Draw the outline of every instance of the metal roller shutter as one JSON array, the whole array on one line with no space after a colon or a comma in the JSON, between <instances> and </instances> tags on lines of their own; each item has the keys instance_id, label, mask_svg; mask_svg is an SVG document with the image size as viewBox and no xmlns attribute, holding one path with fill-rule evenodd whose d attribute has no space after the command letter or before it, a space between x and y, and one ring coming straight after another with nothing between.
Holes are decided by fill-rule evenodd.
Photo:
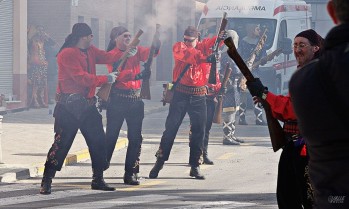
<instances>
[{"instance_id":1,"label":"metal roller shutter","mask_svg":"<svg viewBox=\"0 0 349 209\"><path fill-rule=\"evenodd\" d=\"M13 88L12 84L13 82L13 0L0 0L0 94L4 94L8 97L8 94L12 94Z\"/></svg>"}]
</instances>

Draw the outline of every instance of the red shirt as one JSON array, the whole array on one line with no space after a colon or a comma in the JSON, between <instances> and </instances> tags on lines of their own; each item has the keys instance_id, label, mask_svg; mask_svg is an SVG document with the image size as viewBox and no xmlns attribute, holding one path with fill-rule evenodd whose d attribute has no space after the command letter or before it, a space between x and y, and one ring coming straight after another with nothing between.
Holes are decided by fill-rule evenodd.
<instances>
[{"instance_id":1,"label":"red shirt","mask_svg":"<svg viewBox=\"0 0 349 209\"><path fill-rule=\"evenodd\" d=\"M200 42L198 42L196 47L194 48L186 45L182 42L178 42L174 44L173 49L173 53L175 64L173 71L173 81L176 81L178 77L187 64L191 64L190 68L187 71L182 78L179 83L188 86L195 86L197 87L206 85L208 81L209 72L211 64L206 63L206 59L209 54L212 53L211 47L212 47L216 39L216 35L215 37L205 39Z\"/></svg>"},{"instance_id":2,"label":"red shirt","mask_svg":"<svg viewBox=\"0 0 349 209\"><path fill-rule=\"evenodd\" d=\"M289 120L297 120L292 104L291 99L289 95L285 96L281 95L276 95L270 92L268 92L266 99L266 101L270 104L273 116L273 117L283 122Z\"/></svg>"},{"instance_id":3,"label":"red shirt","mask_svg":"<svg viewBox=\"0 0 349 209\"><path fill-rule=\"evenodd\" d=\"M106 83L108 79L106 75L96 75L96 64L103 64L112 63L118 59L114 55L103 50L101 50L93 46L92 46L87 49L87 55L78 48L77 47L69 48L65 48L59 53L57 57L58 69L58 80L57 93L78 93L83 95L88 98L94 97L96 87ZM89 64L87 64L87 57L89 61ZM88 72L88 65L89 69L90 72Z\"/></svg>"},{"instance_id":4,"label":"red shirt","mask_svg":"<svg viewBox=\"0 0 349 209\"><path fill-rule=\"evenodd\" d=\"M137 52L134 56L127 58L124 68L122 68L120 73L116 80L116 82L114 86L115 87L119 89L140 89L141 87L141 80L135 80L135 76L139 73L140 73L140 62L145 62L148 58L150 52L150 48L143 47L141 46L137 46ZM116 46L110 53L114 54L117 58L117 60L119 60L123 54L125 52L118 49ZM109 64L107 67L109 72L112 72L113 67Z\"/></svg>"}]
</instances>

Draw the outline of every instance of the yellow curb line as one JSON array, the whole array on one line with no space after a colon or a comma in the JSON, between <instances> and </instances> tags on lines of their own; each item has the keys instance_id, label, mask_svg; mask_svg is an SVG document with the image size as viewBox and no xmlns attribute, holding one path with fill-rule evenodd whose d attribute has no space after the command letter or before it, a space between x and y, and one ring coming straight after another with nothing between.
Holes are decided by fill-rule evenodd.
<instances>
[{"instance_id":1,"label":"yellow curb line","mask_svg":"<svg viewBox=\"0 0 349 209\"><path fill-rule=\"evenodd\" d=\"M78 151L72 154L68 154L64 161L63 166L66 166L78 163L79 162L84 161L90 159L90 154L88 149L84 149L80 151ZM34 176L41 175L43 174L45 166L44 168L45 161L41 163L35 163L34 165L31 174L33 171ZM115 146L114 152L115 151L120 150L128 145L128 139L126 138L119 138Z\"/></svg>"},{"instance_id":2,"label":"yellow curb line","mask_svg":"<svg viewBox=\"0 0 349 209\"><path fill-rule=\"evenodd\" d=\"M216 159L222 160L226 160L233 156L235 154L233 153L226 153L224 154L218 158Z\"/></svg>"},{"instance_id":3,"label":"yellow curb line","mask_svg":"<svg viewBox=\"0 0 349 209\"><path fill-rule=\"evenodd\" d=\"M117 191L122 191L129 192L138 190L142 188L146 188L148 187L157 185L165 183L167 181L163 181L153 180L155 181L146 182L139 185L134 186L125 188L116 188Z\"/></svg>"}]
</instances>

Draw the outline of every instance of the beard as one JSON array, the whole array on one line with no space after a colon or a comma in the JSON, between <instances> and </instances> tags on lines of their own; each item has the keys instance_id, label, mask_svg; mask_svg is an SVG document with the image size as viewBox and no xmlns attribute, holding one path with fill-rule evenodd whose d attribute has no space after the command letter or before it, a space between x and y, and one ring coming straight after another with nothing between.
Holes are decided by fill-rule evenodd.
<instances>
[{"instance_id":1,"label":"beard","mask_svg":"<svg viewBox=\"0 0 349 209\"><path fill-rule=\"evenodd\" d=\"M307 56L303 53L298 53L296 54L295 55L295 56L299 66L303 66L307 63L311 61L312 57L311 56Z\"/></svg>"}]
</instances>

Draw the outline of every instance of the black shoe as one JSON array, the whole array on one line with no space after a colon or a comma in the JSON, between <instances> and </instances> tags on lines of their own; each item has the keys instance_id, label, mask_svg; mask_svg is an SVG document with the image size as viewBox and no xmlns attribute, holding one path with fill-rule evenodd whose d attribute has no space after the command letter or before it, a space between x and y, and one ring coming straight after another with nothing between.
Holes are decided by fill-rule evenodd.
<instances>
[{"instance_id":1,"label":"black shoe","mask_svg":"<svg viewBox=\"0 0 349 209\"><path fill-rule=\"evenodd\" d=\"M224 138L223 141L223 145L240 145L240 143L232 139L230 139Z\"/></svg>"},{"instance_id":2,"label":"black shoe","mask_svg":"<svg viewBox=\"0 0 349 209\"><path fill-rule=\"evenodd\" d=\"M42 180L41 184L40 193L41 194L46 195L51 194L51 190L52 178L48 178L44 177Z\"/></svg>"},{"instance_id":3,"label":"black shoe","mask_svg":"<svg viewBox=\"0 0 349 209\"><path fill-rule=\"evenodd\" d=\"M248 123L247 123L245 118L243 118L241 119L240 117L239 122L238 124L241 125L248 125Z\"/></svg>"},{"instance_id":4,"label":"black shoe","mask_svg":"<svg viewBox=\"0 0 349 209\"><path fill-rule=\"evenodd\" d=\"M204 180L205 178L200 172L200 168L198 167L191 167L190 174L191 177L195 177L197 179Z\"/></svg>"},{"instance_id":5,"label":"black shoe","mask_svg":"<svg viewBox=\"0 0 349 209\"><path fill-rule=\"evenodd\" d=\"M158 177L158 175L159 171L163 168L164 162L163 160L157 159L157 160L154 166L150 172L149 174L149 178L153 179Z\"/></svg>"},{"instance_id":6,"label":"black shoe","mask_svg":"<svg viewBox=\"0 0 349 209\"><path fill-rule=\"evenodd\" d=\"M91 189L94 190L111 191L115 191L115 188L113 187L108 186L108 184L106 184L103 178L104 177L94 177L91 184Z\"/></svg>"},{"instance_id":7,"label":"black shoe","mask_svg":"<svg viewBox=\"0 0 349 209\"><path fill-rule=\"evenodd\" d=\"M51 194L51 189L52 179L54 178L56 171L56 170L49 168L45 167L45 169L43 175L42 181L41 183L40 194L42 194L46 195Z\"/></svg>"},{"instance_id":8,"label":"black shoe","mask_svg":"<svg viewBox=\"0 0 349 209\"><path fill-rule=\"evenodd\" d=\"M123 179L125 184L132 185L139 185L140 183L137 177L137 175L132 173L132 174L125 173Z\"/></svg>"},{"instance_id":9,"label":"black shoe","mask_svg":"<svg viewBox=\"0 0 349 209\"><path fill-rule=\"evenodd\" d=\"M215 163L209 159L208 156L203 156L203 164L212 165Z\"/></svg>"}]
</instances>

